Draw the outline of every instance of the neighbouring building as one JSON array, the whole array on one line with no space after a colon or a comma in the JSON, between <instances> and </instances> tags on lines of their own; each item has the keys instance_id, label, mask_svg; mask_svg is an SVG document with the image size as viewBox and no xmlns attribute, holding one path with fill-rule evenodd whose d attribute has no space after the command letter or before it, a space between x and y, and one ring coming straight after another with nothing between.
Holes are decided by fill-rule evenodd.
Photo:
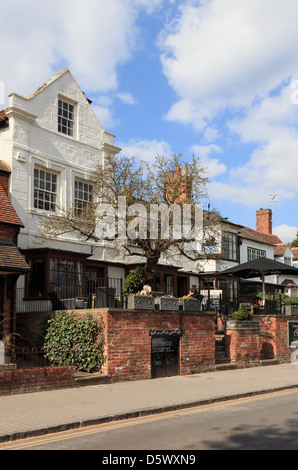
<instances>
[{"instance_id":1,"label":"neighbouring building","mask_svg":"<svg viewBox=\"0 0 298 470\"><path fill-rule=\"evenodd\" d=\"M216 299L220 293L223 303L226 307L228 312L240 302L249 303L256 303L256 296L261 290L261 279L255 279L243 280L236 277L223 277L220 272L233 266L247 262L260 257L265 257L289 264L294 264L294 255L288 243L282 243L278 236L272 234L272 213L271 209L261 209L256 212L256 229L238 224L232 224L227 220L223 220L222 227L222 259L202 264L202 271L200 275L200 283L203 290L205 287L205 295L211 295L211 297ZM288 292L287 286L293 288L297 287L298 280L287 280L286 276L278 275L266 276L266 288L268 293L273 293ZM293 289L292 296L296 292Z\"/></svg>"},{"instance_id":2,"label":"neighbouring building","mask_svg":"<svg viewBox=\"0 0 298 470\"><path fill-rule=\"evenodd\" d=\"M12 205L8 193L9 179L11 171L9 166L4 162L0 160L0 341L9 339L13 343L15 339L13 336L16 330L16 284L20 275L24 275L30 269L24 258L19 251L17 247L20 229L24 227L23 224Z\"/></svg>"},{"instance_id":3,"label":"neighbouring building","mask_svg":"<svg viewBox=\"0 0 298 470\"><path fill-rule=\"evenodd\" d=\"M44 308L52 309L48 299L48 293L59 285L64 286L78 285L84 281L96 282L97 279L106 277L124 279L125 273L125 263L117 260L112 246L105 242L95 244L87 241L79 241L73 234L61 235L58 240L41 243L39 235L39 228L42 218L55 215L60 207L65 207L68 203L76 205L85 204L88 200L91 187L90 176L96 165L104 162L107 155L115 155L120 149L114 145L114 135L104 129L98 120L90 104L69 70L65 69L49 80L27 98L15 93L9 94L9 107L0 113L0 157L11 167L11 178L9 188L12 202L24 225L21 229L19 237L19 248L25 256L30 268L30 274L19 279L18 288L25 290L21 294L24 309L34 308L32 299L44 299ZM66 293L60 292L65 297Z\"/></svg>"}]
</instances>

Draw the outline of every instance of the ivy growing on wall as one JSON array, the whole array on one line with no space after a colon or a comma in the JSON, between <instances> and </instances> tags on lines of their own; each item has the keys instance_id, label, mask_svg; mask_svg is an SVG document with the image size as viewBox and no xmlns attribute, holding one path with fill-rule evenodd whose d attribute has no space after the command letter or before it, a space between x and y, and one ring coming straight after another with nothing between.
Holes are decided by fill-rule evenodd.
<instances>
[{"instance_id":1,"label":"ivy growing on wall","mask_svg":"<svg viewBox=\"0 0 298 470\"><path fill-rule=\"evenodd\" d=\"M78 371L92 372L100 369L104 361L103 351L104 343L104 339L103 332L104 328L102 316L97 322L90 314L83 318L77 317L72 313L67 313L63 311L58 311L46 321L45 330L43 341L43 345L45 356L49 361L51 365L55 365L59 366L66 365L74 365Z\"/></svg>"}]
</instances>

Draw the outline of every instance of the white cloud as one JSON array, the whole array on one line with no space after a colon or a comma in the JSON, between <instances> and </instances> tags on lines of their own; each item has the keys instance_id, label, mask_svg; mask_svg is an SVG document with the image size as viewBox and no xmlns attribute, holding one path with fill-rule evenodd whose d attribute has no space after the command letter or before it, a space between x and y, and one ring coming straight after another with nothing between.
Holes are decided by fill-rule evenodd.
<instances>
[{"instance_id":1,"label":"white cloud","mask_svg":"<svg viewBox=\"0 0 298 470\"><path fill-rule=\"evenodd\" d=\"M260 202L264 201L266 203L264 205L268 204L269 198L268 192L263 189L262 185L248 186L242 186L233 181L231 184L224 182L211 181L208 185L208 193L211 200L215 200L221 202L229 201L249 208L254 209L260 205Z\"/></svg>"},{"instance_id":2,"label":"white cloud","mask_svg":"<svg viewBox=\"0 0 298 470\"><path fill-rule=\"evenodd\" d=\"M221 151L220 147L211 143L210 145L200 146L202 145L193 145L190 151L200 158L202 166L207 169L208 178L212 179L221 174L226 173L227 169L226 165L222 163L217 159L210 156L213 152L220 153Z\"/></svg>"},{"instance_id":3,"label":"white cloud","mask_svg":"<svg viewBox=\"0 0 298 470\"><path fill-rule=\"evenodd\" d=\"M220 133L219 130L214 127L207 127L205 130L202 140L202 142L206 144L207 143L213 142L219 138L220 137Z\"/></svg>"},{"instance_id":4,"label":"white cloud","mask_svg":"<svg viewBox=\"0 0 298 470\"><path fill-rule=\"evenodd\" d=\"M33 0L11 0L1 5L0 32L1 50L1 72L0 81L4 83L7 94L14 91L27 96L55 73L66 67L70 68L83 91L90 93L105 93L116 90L118 85L117 67L130 60L136 48L140 47L138 41L139 30L137 26L138 14L143 11L151 15L165 0L109 0L85 0L83 4L78 0L44 0L40 2Z\"/></svg>"},{"instance_id":5,"label":"white cloud","mask_svg":"<svg viewBox=\"0 0 298 470\"><path fill-rule=\"evenodd\" d=\"M105 130L106 129L110 129L117 125L119 122L118 120L114 118L113 113L113 112L110 107L106 106L102 106L99 104L92 104L92 107L99 121Z\"/></svg>"},{"instance_id":6,"label":"white cloud","mask_svg":"<svg viewBox=\"0 0 298 470\"><path fill-rule=\"evenodd\" d=\"M175 22L170 23L164 30L159 43L162 53L161 59L164 72L169 82L179 97L178 102L172 106L168 115L169 119L192 124L197 129L203 128L204 120L208 121L213 118L222 110L249 106L258 97L265 97L285 79L298 73L298 67L296 57L296 47L298 36L296 21L298 13L298 3L291 0L280 1L280 0L228 0L205 0L199 4L193 1L183 3L180 9L180 15ZM179 114L183 103L184 114Z\"/></svg>"},{"instance_id":7,"label":"white cloud","mask_svg":"<svg viewBox=\"0 0 298 470\"><path fill-rule=\"evenodd\" d=\"M273 233L279 237L283 242L292 242L296 237L297 232L298 228L293 226L289 226L284 224L273 228Z\"/></svg>"},{"instance_id":8,"label":"white cloud","mask_svg":"<svg viewBox=\"0 0 298 470\"><path fill-rule=\"evenodd\" d=\"M157 154L162 155L169 157L172 153L170 145L166 142L162 141L150 140L143 140L133 139L127 142L120 142L119 145L122 149L122 154L129 156L127 157L134 156L137 160L148 161L153 161Z\"/></svg>"},{"instance_id":9,"label":"white cloud","mask_svg":"<svg viewBox=\"0 0 298 470\"><path fill-rule=\"evenodd\" d=\"M204 0L203 2L189 1L182 4L177 18L166 26L160 37L161 60L164 73L178 97L167 113L166 119L190 125L203 134L202 143L209 144L220 136L216 131L221 121L221 135L226 125L231 145L243 143L251 145L250 155L239 155L241 163L228 162L228 154L224 164L209 153L210 147L206 146L205 164L210 167L210 174L214 179L209 186L209 196L219 201L230 201L250 207L268 204L270 193L277 193L280 203L292 200L297 195L298 153L298 106L293 103L293 96L297 98L297 91L291 87L291 81L298 78L298 66L295 49L298 39L296 20L298 13L298 3L291 0L261 0ZM244 148L239 145L239 153ZM204 145L199 149L203 153ZM225 171L225 180L221 177Z\"/></svg>"},{"instance_id":10,"label":"white cloud","mask_svg":"<svg viewBox=\"0 0 298 470\"><path fill-rule=\"evenodd\" d=\"M297 131L298 115L298 107L292 103L290 98L291 90L290 85L286 85L278 94L264 98L259 104L253 104L241 118L235 119L228 123L229 128L238 135L243 142L256 144L257 146L252 152L245 164L231 170L230 175L233 184L243 185L252 188L260 185L268 193L273 192L278 193L279 201L284 201L293 198L297 192L298 155L298 135Z\"/></svg>"},{"instance_id":11,"label":"white cloud","mask_svg":"<svg viewBox=\"0 0 298 470\"><path fill-rule=\"evenodd\" d=\"M128 104L136 104L136 101L132 94L129 92L119 92L117 95L118 97L123 103Z\"/></svg>"}]
</instances>

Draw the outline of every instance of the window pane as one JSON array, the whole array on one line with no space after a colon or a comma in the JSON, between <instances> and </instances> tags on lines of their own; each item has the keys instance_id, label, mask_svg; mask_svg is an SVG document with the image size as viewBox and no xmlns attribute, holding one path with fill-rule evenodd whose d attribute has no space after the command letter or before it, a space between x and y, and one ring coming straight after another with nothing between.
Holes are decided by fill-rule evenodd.
<instances>
[{"instance_id":1,"label":"window pane","mask_svg":"<svg viewBox=\"0 0 298 470\"><path fill-rule=\"evenodd\" d=\"M46 171L35 168L34 171L34 207L41 209L55 211L56 207L57 175ZM52 204L49 204L50 200ZM51 184L50 182L54 182Z\"/></svg>"},{"instance_id":2,"label":"window pane","mask_svg":"<svg viewBox=\"0 0 298 470\"><path fill-rule=\"evenodd\" d=\"M92 199L92 187L91 185L87 183L83 183L82 181L75 180L74 203L76 215L82 213L84 209L87 205Z\"/></svg>"},{"instance_id":3,"label":"window pane","mask_svg":"<svg viewBox=\"0 0 298 470\"><path fill-rule=\"evenodd\" d=\"M58 132L60 132L70 136L73 136L74 121L74 106L66 102L67 101L58 100Z\"/></svg>"}]
</instances>

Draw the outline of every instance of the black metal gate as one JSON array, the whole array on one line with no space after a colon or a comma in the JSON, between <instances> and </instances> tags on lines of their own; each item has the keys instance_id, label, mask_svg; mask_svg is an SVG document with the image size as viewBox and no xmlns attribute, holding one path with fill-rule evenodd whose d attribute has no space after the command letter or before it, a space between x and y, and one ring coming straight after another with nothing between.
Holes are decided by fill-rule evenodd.
<instances>
[{"instance_id":1,"label":"black metal gate","mask_svg":"<svg viewBox=\"0 0 298 470\"><path fill-rule=\"evenodd\" d=\"M160 332L150 332L151 338L151 372L152 378L168 377L170 376L179 375L179 349L181 332L177 331L162 331Z\"/></svg>"}]
</instances>

